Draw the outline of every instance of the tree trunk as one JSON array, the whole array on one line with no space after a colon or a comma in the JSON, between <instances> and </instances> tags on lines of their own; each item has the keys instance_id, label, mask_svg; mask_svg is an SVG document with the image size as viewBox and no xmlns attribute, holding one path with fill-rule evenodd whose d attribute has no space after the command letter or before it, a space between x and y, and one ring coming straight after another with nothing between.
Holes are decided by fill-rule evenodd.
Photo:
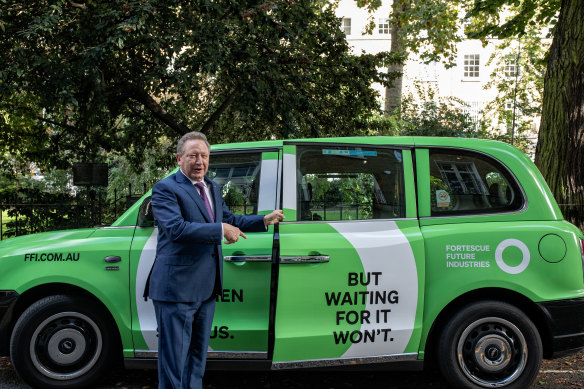
<instances>
[{"instance_id":1,"label":"tree trunk","mask_svg":"<svg viewBox=\"0 0 584 389\"><path fill-rule=\"evenodd\" d=\"M536 151L535 162L547 181L554 195L560 204L572 204L568 207L560 206L567 220L584 230L584 26L584 8L580 0L562 0L560 13L549 56L549 60L544 82L544 92L541 124Z\"/></svg>"},{"instance_id":2,"label":"tree trunk","mask_svg":"<svg viewBox=\"0 0 584 389\"><path fill-rule=\"evenodd\" d=\"M401 106L402 88L402 80L404 65L403 61L398 63L393 63L388 66L388 73L394 72L399 73L398 77L392 81L392 87L386 87L385 92L385 100L384 113L386 116L392 113ZM390 52L395 53L400 52L405 50L403 40L400 34L400 17L403 13L410 5L408 0L394 0L392 6L391 31L391 41Z\"/></svg>"}]
</instances>

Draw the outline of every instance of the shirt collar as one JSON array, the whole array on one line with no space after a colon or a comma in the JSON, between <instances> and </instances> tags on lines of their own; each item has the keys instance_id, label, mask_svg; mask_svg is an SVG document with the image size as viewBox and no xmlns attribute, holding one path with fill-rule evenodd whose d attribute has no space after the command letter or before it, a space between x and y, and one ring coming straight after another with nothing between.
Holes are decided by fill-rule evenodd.
<instances>
[{"instance_id":1,"label":"shirt collar","mask_svg":"<svg viewBox=\"0 0 584 389\"><path fill-rule=\"evenodd\" d=\"M179 168L179 171L194 185L199 182L202 182L205 187L207 187L207 183L205 182L204 177L202 181L196 181L192 179L183 172L181 168Z\"/></svg>"}]
</instances>

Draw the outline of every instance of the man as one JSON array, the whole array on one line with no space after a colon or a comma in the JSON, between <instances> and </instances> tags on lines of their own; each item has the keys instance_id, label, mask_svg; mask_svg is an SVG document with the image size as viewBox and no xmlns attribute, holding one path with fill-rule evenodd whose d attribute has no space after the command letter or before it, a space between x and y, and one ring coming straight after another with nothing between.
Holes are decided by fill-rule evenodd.
<instances>
[{"instance_id":1,"label":"man","mask_svg":"<svg viewBox=\"0 0 584 389\"><path fill-rule=\"evenodd\" d=\"M150 277L149 296L154 302L159 336L158 356L159 388L201 388L215 304L215 296L222 292L222 257L221 242L223 238L226 244L237 242L240 237L247 238L243 231L265 231L268 226L276 223L284 218L281 209L266 215L243 216L231 214L221 197L221 189L217 184L205 177L209 164L210 146L204 134L197 132L190 132L183 136L177 144L177 161L180 168L176 173L158 182L152 189L152 208L158 227L158 240L155 263Z\"/></svg>"}]
</instances>

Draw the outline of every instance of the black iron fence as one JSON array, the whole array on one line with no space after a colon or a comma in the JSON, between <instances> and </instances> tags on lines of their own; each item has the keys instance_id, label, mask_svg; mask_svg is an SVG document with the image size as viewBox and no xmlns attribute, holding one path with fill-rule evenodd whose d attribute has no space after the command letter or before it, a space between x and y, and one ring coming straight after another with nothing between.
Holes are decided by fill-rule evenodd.
<instances>
[{"instance_id":1,"label":"black iron fence","mask_svg":"<svg viewBox=\"0 0 584 389\"><path fill-rule=\"evenodd\" d=\"M81 188L74 194L51 194L28 189L24 189L12 192L0 192L0 240L15 236L48 231L92 227L102 225L110 225L142 196L147 190L146 184L138 190L130 185L123 191L114 191L113 198L108 199L105 188L91 189ZM580 229L584 229L584 206L576 204L560 203L560 208L565 218L571 221L580 220ZM334 208L328 209L322 207L313 211L322 211L325 220L331 219L338 220L344 219L343 214L349 211ZM239 213L256 213L252 210L255 204L249 205L230 205L233 211ZM369 213L371 205L367 204ZM360 211L350 210L355 213ZM347 218L352 219L348 214Z\"/></svg>"},{"instance_id":2,"label":"black iron fence","mask_svg":"<svg viewBox=\"0 0 584 389\"><path fill-rule=\"evenodd\" d=\"M78 188L75 194L51 194L32 189L23 189L16 191L0 193L0 240L10 237L55 230L84 228L111 224L144 194L147 189L145 185L137 190L129 185L127 189L120 192L114 189L113 198L108 198L106 188Z\"/></svg>"}]
</instances>

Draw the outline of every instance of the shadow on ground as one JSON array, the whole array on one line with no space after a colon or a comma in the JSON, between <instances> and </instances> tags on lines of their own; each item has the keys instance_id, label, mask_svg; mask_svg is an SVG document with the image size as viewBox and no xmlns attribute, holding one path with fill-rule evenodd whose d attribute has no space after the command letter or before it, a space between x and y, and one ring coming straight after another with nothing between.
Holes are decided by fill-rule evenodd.
<instances>
[{"instance_id":1,"label":"shadow on ground","mask_svg":"<svg viewBox=\"0 0 584 389\"><path fill-rule=\"evenodd\" d=\"M350 372L334 371L320 372L295 370L297 371L263 372L255 372L211 371L206 374L204 384L205 389L327 389L360 389L395 388L420 389L424 388L445 389L449 387L441 376L434 372ZM545 361L535 383L532 388L562 389L567 388L584 388L584 351L569 356L551 361ZM133 389L153 389L157 387L157 372L153 370L128 370L118 369L111 372L101 383L96 385L95 389L114 389L118 388ZM14 371L8 359L0 358L0 389L22 389L27 387Z\"/></svg>"}]
</instances>

